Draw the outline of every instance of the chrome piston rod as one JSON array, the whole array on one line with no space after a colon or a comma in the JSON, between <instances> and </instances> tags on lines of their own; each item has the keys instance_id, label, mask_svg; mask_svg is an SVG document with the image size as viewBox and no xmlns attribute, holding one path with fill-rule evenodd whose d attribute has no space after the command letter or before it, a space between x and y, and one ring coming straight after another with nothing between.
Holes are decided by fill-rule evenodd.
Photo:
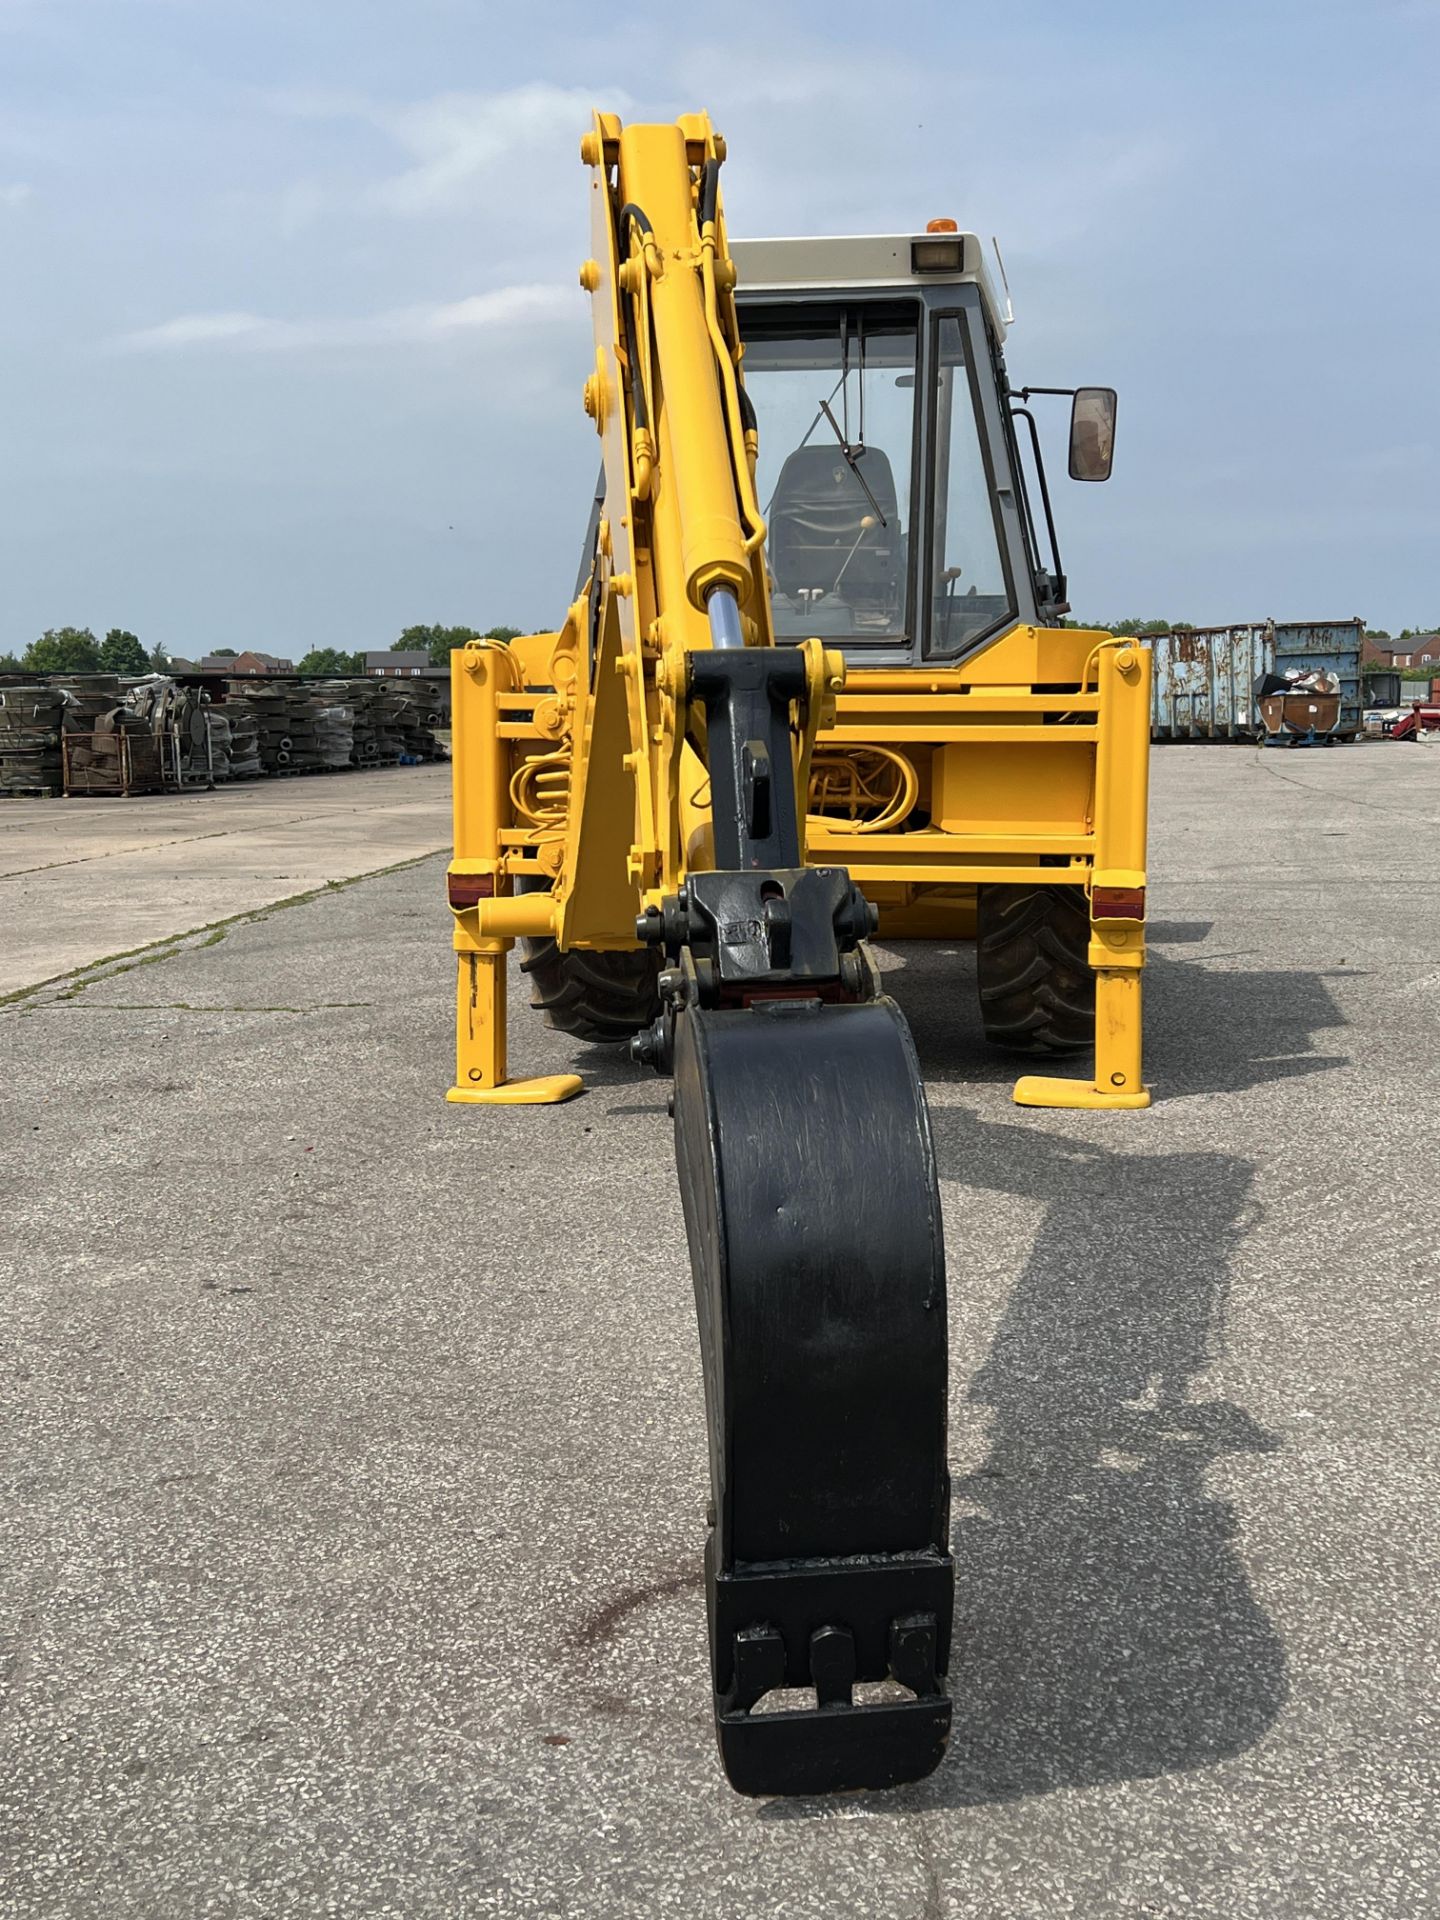
<instances>
[{"instance_id":1,"label":"chrome piston rod","mask_svg":"<svg viewBox=\"0 0 1440 1920\"><path fill-rule=\"evenodd\" d=\"M739 607L735 594L728 587L718 586L709 594L706 604L713 646L718 650L742 650L745 644Z\"/></svg>"}]
</instances>

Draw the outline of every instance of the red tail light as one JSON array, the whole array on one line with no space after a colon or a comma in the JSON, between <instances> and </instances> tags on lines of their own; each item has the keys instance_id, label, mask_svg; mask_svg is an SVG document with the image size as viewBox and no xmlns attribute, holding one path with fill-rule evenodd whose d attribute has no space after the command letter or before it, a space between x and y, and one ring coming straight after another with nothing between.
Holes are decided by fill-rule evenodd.
<instances>
[{"instance_id":1,"label":"red tail light","mask_svg":"<svg viewBox=\"0 0 1440 1920\"><path fill-rule=\"evenodd\" d=\"M1145 888L1097 887L1091 891L1091 917L1095 920L1143 920L1145 913Z\"/></svg>"},{"instance_id":2,"label":"red tail light","mask_svg":"<svg viewBox=\"0 0 1440 1920\"><path fill-rule=\"evenodd\" d=\"M448 903L452 909L463 910L475 907L480 900L493 898L495 894L495 876L491 874L464 874L448 873L447 878L447 891Z\"/></svg>"}]
</instances>

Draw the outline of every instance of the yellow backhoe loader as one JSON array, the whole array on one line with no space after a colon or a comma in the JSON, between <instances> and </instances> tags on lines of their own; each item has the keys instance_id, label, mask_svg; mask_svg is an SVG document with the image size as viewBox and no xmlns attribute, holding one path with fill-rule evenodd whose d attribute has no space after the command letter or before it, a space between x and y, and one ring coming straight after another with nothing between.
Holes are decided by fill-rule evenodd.
<instances>
[{"instance_id":1,"label":"yellow backhoe loader","mask_svg":"<svg viewBox=\"0 0 1440 1920\"><path fill-rule=\"evenodd\" d=\"M1057 624L1068 609L1030 394L1010 389L1001 352L1007 323L974 237L944 220L903 236L728 242L718 185L725 147L704 116L630 127L599 113L580 145L589 172L592 244L579 276L593 303L595 354L583 395L604 451L578 594L559 632L470 645L453 655L455 854L447 876L458 960L457 1103L547 1103L578 1091L577 1074L510 1079L505 1052L507 954L519 938L533 1002L553 1025L583 1040L629 1041L633 1057L672 1077L677 1174L695 1285L709 1426L712 1507L705 1561L716 1726L727 1777L752 1795L885 1786L927 1774L942 1758L952 1714L945 1686L953 1612L946 1454L947 1345L942 1227L921 1070L905 1021L880 982L871 936L976 938L980 1017L991 1040L1026 1054L1090 1054L1090 1072L1022 1076L1014 1099L1030 1106L1140 1107L1149 660L1136 643ZM1072 393L1071 476L1108 477L1115 394L1092 387Z\"/></svg>"}]
</instances>

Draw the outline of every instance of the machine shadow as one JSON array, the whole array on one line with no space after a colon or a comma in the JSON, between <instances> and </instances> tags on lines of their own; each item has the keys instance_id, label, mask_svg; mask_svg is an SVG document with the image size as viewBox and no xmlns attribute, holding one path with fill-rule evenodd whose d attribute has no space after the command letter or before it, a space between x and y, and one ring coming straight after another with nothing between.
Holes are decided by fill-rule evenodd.
<instances>
[{"instance_id":1,"label":"machine shadow","mask_svg":"<svg viewBox=\"0 0 1440 1920\"><path fill-rule=\"evenodd\" d=\"M925 1804L968 1805L1203 1766L1246 1750L1272 1725L1287 1695L1286 1661L1279 1635L1253 1596L1237 1547L1233 1507L1205 1491L1206 1470L1225 1454L1274 1451L1279 1442L1238 1405L1190 1395L1223 1339L1230 1253L1251 1225L1252 1164L1225 1152L1131 1157L942 1107L933 1116L941 1178L1044 1202L1044 1221L968 1397L991 1410L987 1459L954 1486L957 1607L951 1678L956 1724L945 1769L917 1793ZM951 1296L964 1314L964 1265L952 1261Z\"/></svg>"},{"instance_id":2,"label":"machine shadow","mask_svg":"<svg viewBox=\"0 0 1440 1920\"><path fill-rule=\"evenodd\" d=\"M1161 1099L1233 1091L1346 1066L1348 1055L1315 1052L1313 1035L1347 1024L1320 971L1246 970L1175 958L1152 946L1146 970L1145 1073ZM1004 1085L1025 1071L1046 1069L1034 1059L1000 1053L986 1043L979 1027L973 946L900 942L880 952L885 988L902 1007L914 1035L927 1082ZM640 1103L614 1111L639 1114L665 1113L652 1071L632 1064L624 1045L593 1045L552 1034L557 1059L547 1070L575 1070L594 1091L634 1089ZM1207 937L1210 922L1159 922L1150 929L1155 942L1170 946L1193 945ZM526 1060L527 1029L512 1030L512 1054ZM1058 1069L1084 1075L1085 1055Z\"/></svg>"},{"instance_id":3,"label":"machine shadow","mask_svg":"<svg viewBox=\"0 0 1440 1920\"><path fill-rule=\"evenodd\" d=\"M1152 947L1145 971L1145 1074L1160 1099L1233 1091L1346 1066L1348 1055L1314 1051L1314 1035L1347 1024L1321 972L1301 970L1248 970L1173 957ZM912 1028L926 1081L1000 1084L1011 1082L1025 1071L1052 1071L1032 1058L997 1053L982 1038L977 1003L973 946L916 943L897 945L881 956L885 987L901 1005ZM1204 937L1206 923L1166 923L1165 944L1186 945ZM1054 1070L1084 1074L1087 1056L1077 1055L1072 1067L1060 1062Z\"/></svg>"}]
</instances>

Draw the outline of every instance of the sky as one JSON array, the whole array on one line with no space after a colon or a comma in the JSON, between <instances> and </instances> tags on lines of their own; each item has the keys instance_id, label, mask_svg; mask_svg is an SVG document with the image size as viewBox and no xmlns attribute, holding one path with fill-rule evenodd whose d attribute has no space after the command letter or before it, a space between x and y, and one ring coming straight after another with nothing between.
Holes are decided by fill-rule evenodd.
<instances>
[{"instance_id":1,"label":"sky","mask_svg":"<svg viewBox=\"0 0 1440 1920\"><path fill-rule=\"evenodd\" d=\"M0 0L0 654L57 625L123 626L179 655L247 645L296 658L313 646L380 647L413 622L555 626L571 596L598 453L579 399L593 349L576 267L588 250L586 179L577 144L593 106L647 120L705 107L729 141L723 188L732 234L907 231L940 214L1001 242L1017 319L1006 353L1016 385L1113 384L1120 393L1114 479L1100 487L1065 481L1063 406L1045 428L1071 598L1081 617L1230 621L1362 617L1389 630L1440 623L1440 250L1435 243L1440 0L1096 0L884 0L731 0L723 7L418 0Z\"/></svg>"}]
</instances>

